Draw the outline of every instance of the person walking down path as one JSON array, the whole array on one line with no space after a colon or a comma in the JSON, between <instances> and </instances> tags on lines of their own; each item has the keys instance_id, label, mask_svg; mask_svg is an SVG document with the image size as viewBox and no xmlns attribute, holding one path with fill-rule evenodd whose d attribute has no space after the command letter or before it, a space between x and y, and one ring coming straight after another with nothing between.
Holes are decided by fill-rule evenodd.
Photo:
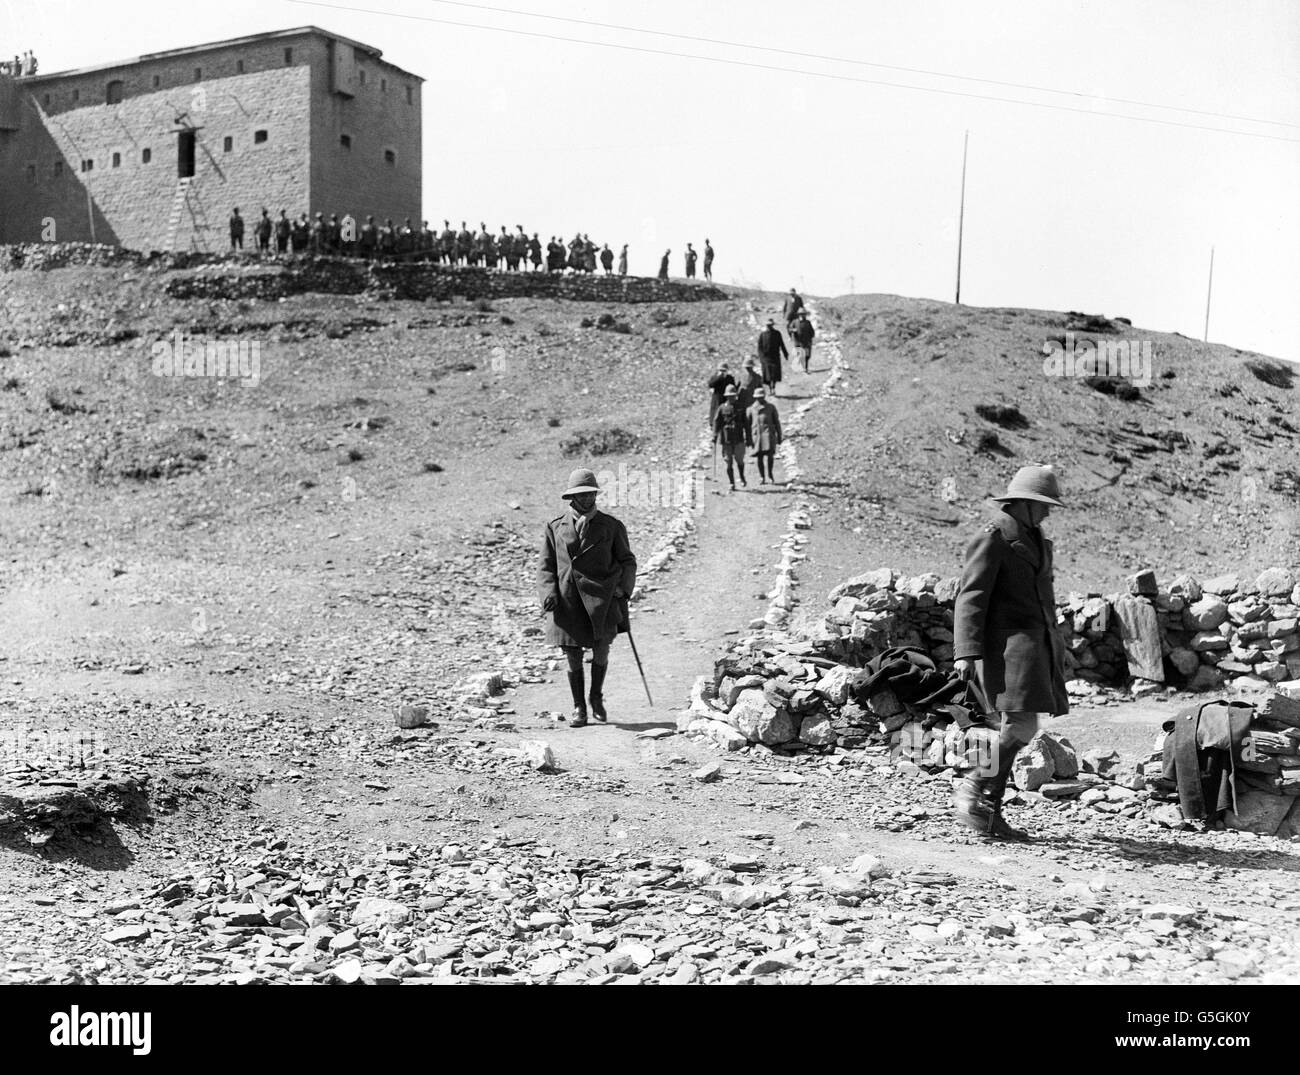
<instances>
[{"instance_id":1,"label":"person walking down path","mask_svg":"<svg viewBox=\"0 0 1300 1075\"><path fill-rule=\"evenodd\" d=\"M1053 587L1053 543L1044 536L1040 525L1053 507L1063 507L1056 472L1049 466L1030 465L1019 469L1009 483L998 518L984 527L969 543L954 611L954 668L961 679L980 684L991 718L988 728L989 759L957 785L954 801L955 820L987 838L1026 841L1028 834L1009 825L1002 817L1003 797L1015 756L1036 734L1040 714L1065 715L1069 710L1063 666L1063 643L1056 626L1056 605Z\"/></svg>"},{"instance_id":2,"label":"person walking down path","mask_svg":"<svg viewBox=\"0 0 1300 1075\"><path fill-rule=\"evenodd\" d=\"M730 373L728 363L722 362L707 383L711 391L709 411L709 425L712 430L716 413L724 398L728 386L736 387L736 378Z\"/></svg>"},{"instance_id":3,"label":"person walking down path","mask_svg":"<svg viewBox=\"0 0 1300 1075\"><path fill-rule=\"evenodd\" d=\"M800 311L792 329L792 337L798 349L798 358L806 375L809 371L812 343L816 334L806 309Z\"/></svg>"},{"instance_id":4,"label":"person walking down path","mask_svg":"<svg viewBox=\"0 0 1300 1075\"><path fill-rule=\"evenodd\" d=\"M774 460L776 448L784 440L776 407L768 401L766 389L760 386L755 392L755 399L747 413L750 437L759 469L760 485L774 484Z\"/></svg>"},{"instance_id":5,"label":"person walking down path","mask_svg":"<svg viewBox=\"0 0 1300 1075\"><path fill-rule=\"evenodd\" d=\"M597 721L607 721L603 692L611 643L628 628L627 602L634 589L637 564L623 523L595 507L599 488L593 471L581 467L572 472L561 498L567 501L567 510L547 523L542 539L537 576L539 601L547 619L545 642L560 646L565 655L573 706L572 728L587 725L588 707ZM590 694L584 694L583 651L592 650Z\"/></svg>"},{"instance_id":6,"label":"person walking down path","mask_svg":"<svg viewBox=\"0 0 1300 1075\"><path fill-rule=\"evenodd\" d=\"M787 331L790 331L792 323L800 311L804 309L804 303L802 298L792 286L783 303L782 314L787 326Z\"/></svg>"},{"instance_id":7,"label":"person walking down path","mask_svg":"<svg viewBox=\"0 0 1300 1075\"><path fill-rule=\"evenodd\" d=\"M736 491L736 470L742 486L747 487L745 475L745 450L752 445L750 429L747 413L739 404L736 384L730 384L725 387L724 399L714 415L712 426L715 444L721 442L722 454L731 491Z\"/></svg>"},{"instance_id":8,"label":"person walking down path","mask_svg":"<svg viewBox=\"0 0 1300 1075\"><path fill-rule=\"evenodd\" d=\"M781 331L775 327L775 321L769 317L764 330L760 333L757 343L757 355L761 363L764 384L772 394L776 396L776 389L782 378L782 358L788 358L788 352Z\"/></svg>"},{"instance_id":9,"label":"person walking down path","mask_svg":"<svg viewBox=\"0 0 1300 1075\"><path fill-rule=\"evenodd\" d=\"M763 386L763 378L758 366L757 359L750 355L744 360L742 372L742 379L738 384L738 403L742 410L747 411L753 402L755 392L758 388Z\"/></svg>"}]
</instances>

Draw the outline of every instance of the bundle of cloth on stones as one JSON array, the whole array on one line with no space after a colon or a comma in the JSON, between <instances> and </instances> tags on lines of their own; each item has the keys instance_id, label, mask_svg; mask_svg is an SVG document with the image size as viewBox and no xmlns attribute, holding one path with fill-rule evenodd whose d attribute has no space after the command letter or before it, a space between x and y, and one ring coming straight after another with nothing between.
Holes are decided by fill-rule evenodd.
<instances>
[{"instance_id":1,"label":"bundle of cloth on stones","mask_svg":"<svg viewBox=\"0 0 1300 1075\"><path fill-rule=\"evenodd\" d=\"M1197 691L1218 689L1226 683L1259 689L1300 679L1300 582L1293 571L1273 568L1249 580L1229 574L1202 581L1184 573L1163 586L1149 569L1129 577L1126 592L1107 595L1071 593L1057 605L1057 625L1065 644L1065 673L1085 693L1088 684L1125 686L1138 696L1172 687ZM931 574L908 577L885 568L857 575L831 590L829 614L807 634L822 655L860 666L890 647L918 648L944 669L952 662L952 621L959 579Z\"/></svg>"},{"instance_id":2,"label":"bundle of cloth on stones","mask_svg":"<svg viewBox=\"0 0 1300 1075\"><path fill-rule=\"evenodd\" d=\"M1275 690L1252 700L1217 699L1187 707L1165 724L1142 768L1150 789L1159 796L1175 803L1181 819L1282 837L1300 834L1300 699Z\"/></svg>"}]
</instances>

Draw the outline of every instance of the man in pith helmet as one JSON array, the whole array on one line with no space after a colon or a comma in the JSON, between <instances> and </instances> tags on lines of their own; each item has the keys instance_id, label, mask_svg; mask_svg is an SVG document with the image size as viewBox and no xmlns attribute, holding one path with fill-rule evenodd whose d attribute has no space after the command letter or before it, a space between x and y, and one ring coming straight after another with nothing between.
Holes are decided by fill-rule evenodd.
<instances>
[{"instance_id":1,"label":"man in pith helmet","mask_svg":"<svg viewBox=\"0 0 1300 1075\"><path fill-rule=\"evenodd\" d=\"M602 696L611 642L628 627L627 602L635 586L636 564L624 523L596 508L599 488L593 471L581 467L571 472L563 497L568 509L547 523L542 541L538 574L539 599L548 619L545 636L548 643L561 646L568 664L568 679L574 705L572 727L583 727L588 723L588 701L596 721L605 722L607 715ZM584 695L583 650L592 650L590 695Z\"/></svg>"}]
</instances>

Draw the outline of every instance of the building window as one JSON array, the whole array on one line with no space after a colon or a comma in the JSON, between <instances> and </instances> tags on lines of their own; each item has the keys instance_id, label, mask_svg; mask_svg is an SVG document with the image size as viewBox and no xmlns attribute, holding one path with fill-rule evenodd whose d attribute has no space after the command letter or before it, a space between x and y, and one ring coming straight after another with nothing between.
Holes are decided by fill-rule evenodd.
<instances>
[{"instance_id":1,"label":"building window","mask_svg":"<svg viewBox=\"0 0 1300 1075\"><path fill-rule=\"evenodd\" d=\"M381 77L381 92L386 93L387 87L386 78Z\"/></svg>"},{"instance_id":2,"label":"building window","mask_svg":"<svg viewBox=\"0 0 1300 1075\"><path fill-rule=\"evenodd\" d=\"M151 149L146 147L142 151L141 160L142 158L142 163L147 164L151 162Z\"/></svg>"},{"instance_id":3,"label":"building window","mask_svg":"<svg viewBox=\"0 0 1300 1075\"><path fill-rule=\"evenodd\" d=\"M114 169L120 167L121 163L121 156L120 152L113 152L111 158L111 165Z\"/></svg>"},{"instance_id":4,"label":"building window","mask_svg":"<svg viewBox=\"0 0 1300 1075\"><path fill-rule=\"evenodd\" d=\"M35 183L36 179L36 164L29 163L26 167L27 178L29 183Z\"/></svg>"},{"instance_id":5,"label":"building window","mask_svg":"<svg viewBox=\"0 0 1300 1075\"><path fill-rule=\"evenodd\" d=\"M43 103L46 108L50 105L51 97L49 93L45 93L43 96Z\"/></svg>"},{"instance_id":6,"label":"building window","mask_svg":"<svg viewBox=\"0 0 1300 1075\"><path fill-rule=\"evenodd\" d=\"M358 80L360 85L365 85L365 70L362 68L358 68Z\"/></svg>"},{"instance_id":7,"label":"building window","mask_svg":"<svg viewBox=\"0 0 1300 1075\"><path fill-rule=\"evenodd\" d=\"M284 62L286 66L293 64L293 49L287 46L284 50Z\"/></svg>"},{"instance_id":8,"label":"building window","mask_svg":"<svg viewBox=\"0 0 1300 1075\"><path fill-rule=\"evenodd\" d=\"M254 144L261 144L267 142L268 138L268 132L264 129L254 131Z\"/></svg>"},{"instance_id":9,"label":"building window","mask_svg":"<svg viewBox=\"0 0 1300 1075\"><path fill-rule=\"evenodd\" d=\"M350 134L340 134L340 145L345 149L350 150L352 146L352 140Z\"/></svg>"},{"instance_id":10,"label":"building window","mask_svg":"<svg viewBox=\"0 0 1300 1075\"><path fill-rule=\"evenodd\" d=\"M72 99L74 103L79 102L79 89L74 89L72 92Z\"/></svg>"},{"instance_id":11,"label":"building window","mask_svg":"<svg viewBox=\"0 0 1300 1075\"><path fill-rule=\"evenodd\" d=\"M93 170L93 159L83 159L81 162L81 166L80 170L84 173Z\"/></svg>"},{"instance_id":12,"label":"building window","mask_svg":"<svg viewBox=\"0 0 1300 1075\"><path fill-rule=\"evenodd\" d=\"M54 178L61 178L63 174L63 161L59 160L56 160L53 165L53 174Z\"/></svg>"},{"instance_id":13,"label":"building window","mask_svg":"<svg viewBox=\"0 0 1300 1075\"><path fill-rule=\"evenodd\" d=\"M152 87L156 88L160 87L161 79L159 75L156 74L152 76Z\"/></svg>"},{"instance_id":14,"label":"building window","mask_svg":"<svg viewBox=\"0 0 1300 1075\"><path fill-rule=\"evenodd\" d=\"M236 67L237 69L237 73L244 73L245 69L244 62L242 59L237 61Z\"/></svg>"},{"instance_id":15,"label":"building window","mask_svg":"<svg viewBox=\"0 0 1300 1075\"><path fill-rule=\"evenodd\" d=\"M395 152L389 148L384 151L384 157L385 163L391 165L395 164Z\"/></svg>"},{"instance_id":16,"label":"building window","mask_svg":"<svg viewBox=\"0 0 1300 1075\"><path fill-rule=\"evenodd\" d=\"M223 152L231 152L233 148L233 139L230 135L223 138Z\"/></svg>"},{"instance_id":17,"label":"building window","mask_svg":"<svg viewBox=\"0 0 1300 1075\"><path fill-rule=\"evenodd\" d=\"M413 88L409 85L405 86L406 100L407 104L413 104Z\"/></svg>"},{"instance_id":18,"label":"building window","mask_svg":"<svg viewBox=\"0 0 1300 1075\"><path fill-rule=\"evenodd\" d=\"M120 80L113 80L107 83L106 92L106 103L112 105L121 103L123 95L123 82Z\"/></svg>"},{"instance_id":19,"label":"building window","mask_svg":"<svg viewBox=\"0 0 1300 1075\"><path fill-rule=\"evenodd\" d=\"M194 70L193 82L197 82L201 81L202 77L202 70L200 67L196 67Z\"/></svg>"}]
</instances>

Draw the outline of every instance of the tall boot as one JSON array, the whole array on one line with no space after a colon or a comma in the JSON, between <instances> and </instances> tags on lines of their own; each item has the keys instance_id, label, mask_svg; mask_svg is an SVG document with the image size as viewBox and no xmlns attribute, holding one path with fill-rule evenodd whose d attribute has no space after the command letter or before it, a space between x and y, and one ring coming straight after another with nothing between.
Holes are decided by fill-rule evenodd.
<instances>
[{"instance_id":1,"label":"tall boot","mask_svg":"<svg viewBox=\"0 0 1300 1075\"><path fill-rule=\"evenodd\" d=\"M581 665L576 670L570 669L568 673L568 679L574 704L574 710L571 722L571 727L584 727L587 723L587 707L584 695L584 674Z\"/></svg>"},{"instance_id":2,"label":"tall boot","mask_svg":"<svg viewBox=\"0 0 1300 1075\"><path fill-rule=\"evenodd\" d=\"M591 686L589 698L593 717L599 722L604 723L607 719L607 714L603 702L603 685L608 665L593 663L591 667Z\"/></svg>"},{"instance_id":3,"label":"tall boot","mask_svg":"<svg viewBox=\"0 0 1300 1075\"><path fill-rule=\"evenodd\" d=\"M747 482L745 476L745 467L744 465L743 456L738 455L736 462L738 472L741 484L743 487L747 487Z\"/></svg>"},{"instance_id":4,"label":"tall boot","mask_svg":"<svg viewBox=\"0 0 1300 1075\"><path fill-rule=\"evenodd\" d=\"M972 773L963 777L955 790L954 797L954 817L958 823L983 835L989 835L991 827L991 814L989 809L986 788L990 778L982 777Z\"/></svg>"},{"instance_id":5,"label":"tall boot","mask_svg":"<svg viewBox=\"0 0 1300 1075\"><path fill-rule=\"evenodd\" d=\"M1031 842L1032 838L1026 831L1012 827L1002 817L1003 796L1010 776L1015 756L1023 744L1017 742L1009 745L1005 743L1001 744L1000 762L997 774L987 782L984 789L986 806L989 816L989 834L997 838L1020 842Z\"/></svg>"}]
</instances>

